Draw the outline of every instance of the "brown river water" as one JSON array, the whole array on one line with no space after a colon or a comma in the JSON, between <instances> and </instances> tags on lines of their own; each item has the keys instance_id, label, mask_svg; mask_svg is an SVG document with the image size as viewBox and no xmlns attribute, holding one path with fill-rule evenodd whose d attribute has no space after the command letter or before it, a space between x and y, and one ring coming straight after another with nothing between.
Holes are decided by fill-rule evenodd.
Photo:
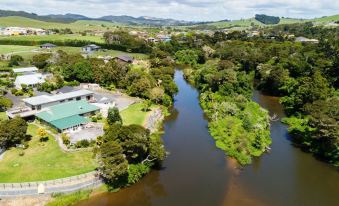
<instances>
[{"instance_id":1,"label":"brown river water","mask_svg":"<svg viewBox=\"0 0 339 206\"><path fill-rule=\"evenodd\" d=\"M229 206L261 205L322 206L339 206L339 173L336 169L325 163L318 160L310 154L302 151L292 145L287 132L287 126L278 121L271 122L271 136L273 141L270 152L254 160L252 164L242 168L238 167L235 161L227 158L223 151L216 148L213 138L209 134L207 127L208 123L199 104L198 91L184 81L181 70L175 73L175 81L179 88L179 92L176 96L172 114L164 123L164 133L163 137L166 149L170 154L164 162L162 169L153 171L136 184L132 186L115 193L106 193L95 196L88 200L82 202L76 206ZM256 91L254 94L253 99L269 111L271 115L276 114L281 118L285 115L277 98L263 95Z\"/></svg>"}]
</instances>

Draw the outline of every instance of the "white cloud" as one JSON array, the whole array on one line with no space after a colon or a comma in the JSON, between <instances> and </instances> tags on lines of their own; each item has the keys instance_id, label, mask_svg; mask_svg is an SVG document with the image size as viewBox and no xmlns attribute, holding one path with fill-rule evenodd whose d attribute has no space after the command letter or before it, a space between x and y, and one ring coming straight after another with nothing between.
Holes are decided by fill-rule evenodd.
<instances>
[{"instance_id":1,"label":"white cloud","mask_svg":"<svg viewBox=\"0 0 339 206\"><path fill-rule=\"evenodd\" d=\"M56 14L75 13L85 15L92 17L98 17L106 15L113 15L150 16L166 18L171 18L189 20L208 20L235 19L252 17L258 13L263 13L271 15L293 17L310 18L320 16L337 14L339 10L339 0L256 0L164 0L72 0L0 0L0 9L21 10L42 14Z\"/></svg>"}]
</instances>

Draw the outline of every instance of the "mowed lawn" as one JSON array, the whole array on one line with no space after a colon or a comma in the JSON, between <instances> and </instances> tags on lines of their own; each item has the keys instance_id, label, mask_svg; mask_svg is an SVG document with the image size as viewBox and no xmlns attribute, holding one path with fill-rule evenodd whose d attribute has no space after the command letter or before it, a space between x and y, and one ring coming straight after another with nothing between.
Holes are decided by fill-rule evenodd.
<instances>
[{"instance_id":1,"label":"mowed lawn","mask_svg":"<svg viewBox=\"0 0 339 206\"><path fill-rule=\"evenodd\" d=\"M144 125L147 118L151 111L147 112L142 111L142 103L138 103L136 104L131 105L126 109L120 112L123 122L124 125L128 125L135 124L143 126Z\"/></svg>"},{"instance_id":2,"label":"mowed lawn","mask_svg":"<svg viewBox=\"0 0 339 206\"><path fill-rule=\"evenodd\" d=\"M50 136L48 141L40 144L39 137L36 136L37 126L30 124L28 128L28 134L32 135L32 139L29 143L29 147L25 150L23 150L25 154L22 156L19 155L21 149L13 148L5 153L3 160L0 160L0 183L17 182L37 181L48 180L72 176L92 171L97 167L97 163L93 158L93 153L89 151L85 151L70 153L66 153L61 150L54 138Z\"/></svg>"},{"instance_id":3,"label":"mowed lawn","mask_svg":"<svg viewBox=\"0 0 339 206\"><path fill-rule=\"evenodd\" d=\"M76 34L60 35L62 34L54 34L52 35L43 35L37 36L37 35L17 36L2 36L1 35L0 40L2 40L23 41L36 42L37 46L40 41L61 41L74 40L78 40L89 41L99 43L104 43L104 39L102 37L98 36L88 36L90 35L84 36Z\"/></svg>"},{"instance_id":4,"label":"mowed lawn","mask_svg":"<svg viewBox=\"0 0 339 206\"><path fill-rule=\"evenodd\" d=\"M14 52L18 52L18 55L20 55L20 52L31 52L33 50L38 48L39 47L31 46L27 46L11 45L0 45L0 54L6 54Z\"/></svg>"}]
</instances>

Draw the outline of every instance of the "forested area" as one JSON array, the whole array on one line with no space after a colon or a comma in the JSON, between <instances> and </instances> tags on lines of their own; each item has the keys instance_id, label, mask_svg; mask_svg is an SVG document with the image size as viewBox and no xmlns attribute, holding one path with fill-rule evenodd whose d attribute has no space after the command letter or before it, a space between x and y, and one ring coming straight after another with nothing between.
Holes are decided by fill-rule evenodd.
<instances>
[{"instance_id":1,"label":"forested area","mask_svg":"<svg viewBox=\"0 0 339 206\"><path fill-rule=\"evenodd\" d=\"M37 89L48 92L66 85L84 83L97 83L109 89L122 89L129 95L151 100L155 103L170 106L172 103L173 96L177 91L177 87L173 81L174 73L174 68L172 67L162 65L150 66L150 68L144 68L136 66L130 64L120 63L114 60L104 63L104 60L95 58L85 58L79 54L68 54L62 51L59 51L53 55L49 54L40 54L33 57L33 64L43 70L52 72L54 75L54 81L44 83Z\"/></svg>"},{"instance_id":2,"label":"forested area","mask_svg":"<svg viewBox=\"0 0 339 206\"><path fill-rule=\"evenodd\" d=\"M210 127L211 133L217 141L217 145L222 148L243 163L250 163L249 157L258 155L253 148L263 151L269 144L268 133L258 133L252 128L258 126L260 131L268 130L269 121L267 113L256 108L251 100L252 86L268 94L281 97L280 100L289 118L283 121L290 125L289 130L295 144L337 166L339 162L338 90L339 80L339 48L338 33L335 28L316 27L309 23L290 25L280 25L264 30L265 35L253 38L247 37L241 32L235 32L228 34L217 32L211 37L203 34L190 34L185 37L179 37L173 38L171 43L159 45L161 49L176 58L177 63L188 65L190 69L185 69L185 74L189 81L198 87L201 93L201 104L211 120ZM286 38L287 34L293 34L320 39L318 44L295 42L291 39ZM239 131L246 131L256 134L256 138ZM235 136L246 136L246 138L231 138ZM232 130L226 126L235 125ZM261 140L261 144L257 145L258 140ZM230 141L234 139L232 143L224 141ZM253 117L252 121L247 119ZM257 125L256 121L262 123Z\"/></svg>"}]
</instances>

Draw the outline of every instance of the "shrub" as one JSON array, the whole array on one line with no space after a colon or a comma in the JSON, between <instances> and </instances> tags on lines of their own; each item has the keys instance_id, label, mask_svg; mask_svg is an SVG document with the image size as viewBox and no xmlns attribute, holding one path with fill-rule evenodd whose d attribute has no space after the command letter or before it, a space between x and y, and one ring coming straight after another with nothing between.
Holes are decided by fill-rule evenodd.
<instances>
[{"instance_id":1,"label":"shrub","mask_svg":"<svg viewBox=\"0 0 339 206\"><path fill-rule=\"evenodd\" d=\"M70 143L70 139L68 135L64 133L62 133L61 136L62 140L64 145L69 145Z\"/></svg>"},{"instance_id":2,"label":"shrub","mask_svg":"<svg viewBox=\"0 0 339 206\"><path fill-rule=\"evenodd\" d=\"M77 148L86 148L90 146L90 141L87 140L87 139L83 139L85 140L82 140L76 143L75 146Z\"/></svg>"}]
</instances>

